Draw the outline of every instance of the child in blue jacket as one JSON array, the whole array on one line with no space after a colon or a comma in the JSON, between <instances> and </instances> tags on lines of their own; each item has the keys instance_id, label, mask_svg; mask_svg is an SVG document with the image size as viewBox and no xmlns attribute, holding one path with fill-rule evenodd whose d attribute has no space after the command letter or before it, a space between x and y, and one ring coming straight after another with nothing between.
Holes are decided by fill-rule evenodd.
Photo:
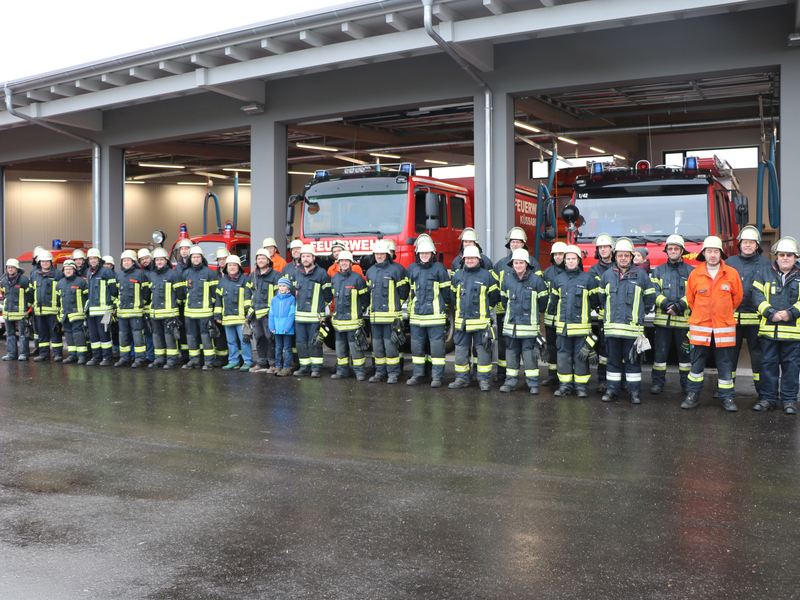
<instances>
[{"instance_id":1,"label":"child in blue jacket","mask_svg":"<svg viewBox=\"0 0 800 600\"><path fill-rule=\"evenodd\" d=\"M282 277L278 282L278 293L271 299L269 315L269 328L275 337L276 367L275 375L281 377L291 375L292 357L292 339L295 333L295 323L296 301L294 296L291 292L293 283L286 277Z\"/></svg>"}]
</instances>

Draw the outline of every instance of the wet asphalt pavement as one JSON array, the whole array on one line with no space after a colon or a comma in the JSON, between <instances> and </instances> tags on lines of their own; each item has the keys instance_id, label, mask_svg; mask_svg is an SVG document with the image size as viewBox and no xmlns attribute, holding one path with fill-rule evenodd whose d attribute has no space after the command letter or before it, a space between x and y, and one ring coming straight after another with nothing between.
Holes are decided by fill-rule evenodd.
<instances>
[{"instance_id":1,"label":"wet asphalt pavement","mask_svg":"<svg viewBox=\"0 0 800 600\"><path fill-rule=\"evenodd\" d=\"M753 412L752 378L742 376L737 383L738 414L726 414L711 398L709 374L699 410L680 410L681 394L648 395L649 374L640 407L623 400L605 405L593 391L588 400L554 398L550 387L535 398L522 389L511 395L481 392L339 381L285 378L244 373L86 368L34 363L0 363L0 599L353 599L790 598L799 597L800 484L797 417ZM677 373L668 373L668 388L677 389Z\"/></svg>"}]
</instances>

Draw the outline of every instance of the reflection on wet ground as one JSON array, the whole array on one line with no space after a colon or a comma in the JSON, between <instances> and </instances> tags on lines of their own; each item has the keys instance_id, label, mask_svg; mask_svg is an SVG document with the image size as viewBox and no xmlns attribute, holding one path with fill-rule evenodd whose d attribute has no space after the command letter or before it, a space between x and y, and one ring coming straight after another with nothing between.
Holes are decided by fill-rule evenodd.
<instances>
[{"instance_id":1,"label":"reflection on wet ground","mask_svg":"<svg viewBox=\"0 0 800 600\"><path fill-rule=\"evenodd\" d=\"M643 395L644 404L554 398L546 387L537 399L521 391L511 395L340 381L283 378L227 372L155 372L29 364L2 364L0 378L0 598L148 598L152 599L335 598L789 598L799 593L795 564L800 508L797 421L776 411L765 415L748 410L755 401L749 377L737 381L739 413L726 414L705 391L700 410L681 411L679 394ZM677 373L667 381L677 387Z\"/></svg>"}]
</instances>

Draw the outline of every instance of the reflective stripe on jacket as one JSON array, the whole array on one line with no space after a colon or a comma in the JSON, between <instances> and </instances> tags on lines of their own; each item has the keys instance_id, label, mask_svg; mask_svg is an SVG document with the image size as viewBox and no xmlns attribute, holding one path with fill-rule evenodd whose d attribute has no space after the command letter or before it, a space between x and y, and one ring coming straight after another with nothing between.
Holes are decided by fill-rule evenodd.
<instances>
[{"instance_id":1,"label":"reflective stripe on jacket","mask_svg":"<svg viewBox=\"0 0 800 600\"><path fill-rule=\"evenodd\" d=\"M9 278L7 273L2 276L3 304L3 317L9 321L18 321L24 318L33 302L33 288L31 287L29 278L20 272L13 278Z\"/></svg>"},{"instance_id":2,"label":"reflective stripe on jacket","mask_svg":"<svg viewBox=\"0 0 800 600\"><path fill-rule=\"evenodd\" d=\"M141 317L150 299L150 291L149 278L146 272L141 270L135 265L127 270L123 270L116 275L118 292L116 301L117 309L117 317L124 318Z\"/></svg>"},{"instance_id":3,"label":"reflective stripe on jacket","mask_svg":"<svg viewBox=\"0 0 800 600\"><path fill-rule=\"evenodd\" d=\"M408 306L409 321L411 325L420 326L446 325L446 306L452 303L450 276L443 264L431 258L427 263L415 262L408 267L407 274L410 287L410 300Z\"/></svg>"},{"instance_id":4,"label":"reflective stripe on jacket","mask_svg":"<svg viewBox=\"0 0 800 600\"><path fill-rule=\"evenodd\" d=\"M117 291L116 274L110 269L104 266L100 265L95 271L90 268L86 271L86 278L89 293L87 303L89 310L89 316L103 316L108 310L113 308L114 303L114 299L117 295Z\"/></svg>"},{"instance_id":5,"label":"reflective stripe on jacket","mask_svg":"<svg viewBox=\"0 0 800 600\"><path fill-rule=\"evenodd\" d=\"M500 292L494 277L488 270L479 266L472 268L465 267L456 272L451 282L452 291L455 298L455 329L465 331L476 331L481 330L491 325L490 311L498 302L500 298Z\"/></svg>"},{"instance_id":6,"label":"reflective stripe on jacket","mask_svg":"<svg viewBox=\"0 0 800 600\"><path fill-rule=\"evenodd\" d=\"M183 271L182 277L183 281L179 284L183 291L182 295L185 296L184 317L196 319L212 317L216 298L216 289L219 279L216 272L209 267L204 259L200 265L191 265Z\"/></svg>"},{"instance_id":7,"label":"reflective stripe on jacket","mask_svg":"<svg viewBox=\"0 0 800 600\"><path fill-rule=\"evenodd\" d=\"M800 285L800 270L796 265L784 276L775 262L769 270L763 270L759 272L754 282L754 296L758 303L758 311L761 316L759 331L759 336L777 340L800 341ZM775 313L783 310L788 311L790 321L771 321Z\"/></svg>"},{"instance_id":8,"label":"reflective stripe on jacket","mask_svg":"<svg viewBox=\"0 0 800 600\"><path fill-rule=\"evenodd\" d=\"M551 327L555 326L555 319L558 303L558 297L553 292L553 286L559 274L564 272L565 268L562 261L561 265L554 264L544 270L543 278L548 287L548 305L545 312L544 321L545 326Z\"/></svg>"},{"instance_id":9,"label":"reflective stripe on jacket","mask_svg":"<svg viewBox=\"0 0 800 600\"><path fill-rule=\"evenodd\" d=\"M334 301L334 313L332 319L333 327L338 331L354 331L362 324L362 315L369 305L369 290L363 275L353 270L346 272L338 271L332 278L331 285Z\"/></svg>"},{"instance_id":10,"label":"reflective stripe on jacket","mask_svg":"<svg viewBox=\"0 0 800 600\"><path fill-rule=\"evenodd\" d=\"M743 297L742 285L738 272L721 261L716 278L712 280L704 261L692 271L687 282L687 300L692 313L689 318L689 340L691 344L709 346L713 335L716 347L735 346L736 338L734 310L740 305Z\"/></svg>"},{"instance_id":11,"label":"reflective stripe on jacket","mask_svg":"<svg viewBox=\"0 0 800 600\"><path fill-rule=\"evenodd\" d=\"M330 278L324 269L315 264L310 273L302 269L295 270L294 278L296 293L296 322L318 322L324 315L326 305L333 299ZM288 270L290 265L286 265Z\"/></svg>"},{"instance_id":12,"label":"reflective stripe on jacket","mask_svg":"<svg viewBox=\"0 0 800 600\"><path fill-rule=\"evenodd\" d=\"M277 287L281 274L273 268L263 275L257 267L250 273L250 283L252 290L252 308L255 312L256 319L260 319L268 315L271 301L277 292Z\"/></svg>"},{"instance_id":13,"label":"reflective stripe on jacket","mask_svg":"<svg viewBox=\"0 0 800 600\"><path fill-rule=\"evenodd\" d=\"M547 283L534 271L534 267L528 266L524 274L521 278L515 271L505 273L500 284L500 290L505 308L502 331L503 335L515 338L529 338L536 337L540 332L540 313L546 311L548 300Z\"/></svg>"},{"instance_id":14,"label":"reflective stripe on jacket","mask_svg":"<svg viewBox=\"0 0 800 600\"><path fill-rule=\"evenodd\" d=\"M65 315L70 322L85 319L85 304L88 293L87 283L85 279L77 275L70 277L65 277L59 280L56 289L60 311L59 318L63 321Z\"/></svg>"},{"instance_id":15,"label":"reflective stripe on jacket","mask_svg":"<svg viewBox=\"0 0 800 600\"><path fill-rule=\"evenodd\" d=\"M754 283L761 272L769 270L773 265L768 258L757 252L748 257L736 255L727 259L726 264L737 271L740 277L743 293L743 298L741 303L734 313L738 324L745 325L759 325L761 318L758 308L759 303L755 297L754 288Z\"/></svg>"},{"instance_id":16,"label":"reflective stripe on jacket","mask_svg":"<svg viewBox=\"0 0 800 600\"><path fill-rule=\"evenodd\" d=\"M163 268L157 269L149 274L151 293L151 303L149 309L150 316L157 319L164 319L179 315L179 294L181 291L181 280L177 272L172 269L171 265L168 262Z\"/></svg>"},{"instance_id":17,"label":"reflective stripe on jacket","mask_svg":"<svg viewBox=\"0 0 800 600\"><path fill-rule=\"evenodd\" d=\"M647 273L633 265L623 273L616 264L606 271L601 280L599 294L604 307L604 318L603 325L604 333L607 337L618 338L635 338L644 331L644 316L652 309L655 299L655 291Z\"/></svg>"},{"instance_id":18,"label":"reflective stripe on jacket","mask_svg":"<svg viewBox=\"0 0 800 600\"><path fill-rule=\"evenodd\" d=\"M658 326L681 328L688 328L688 317L690 313L686 299L686 283L693 268L682 260L676 263L667 262L657 266L650 277L656 292L654 324ZM680 315L672 315L666 312L668 304L676 303L684 313Z\"/></svg>"},{"instance_id":19,"label":"reflective stripe on jacket","mask_svg":"<svg viewBox=\"0 0 800 600\"><path fill-rule=\"evenodd\" d=\"M220 320L223 326L234 326L243 324L251 305L252 287L245 273L241 270L235 278L226 272L216 285L215 319Z\"/></svg>"},{"instance_id":20,"label":"reflective stripe on jacket","mask_svg":"<svg viewBox=\"0 0 800 600\"><path fill-rule=\"evenodd\" d=\"M575 336L585 336L591 334L591 309L600 307L599 289L597 279L588 273L577 269L570 270L560 270L555 280L551 285L551 295L556 298L556 313L554 319L554 326L558 335L570 337Z\"/></svg>"},{"instance_id":21,"label":"reflective stripe on jacket","mask_svg":"<svg viewBox=\"0 0 800 600\"><path fill-rule=\"evenodd\" d=\"M34 304L34 313L37 315L54 315L58 314L58 308L56 294L56 286L58 281L63 278L63 273L55 268L51 268L49 271L45 272L40 269L35 270L32 274L30 280L33 288Z\"/></svg>"},{"instance_id":22,"label":"reflective stripe on jacket","mask_svg":"<svg viewBox=\"0 0 800 600\"><path fill-rule=\"evenodd\" d=\"M402 304L409 296L409 283L405 268L388 258L382 263L376 263L369 268L366 276L371 295L369 312L371 323L380 324L390 324L397 318L402 317Z\"/></svg>"}]
</instances>

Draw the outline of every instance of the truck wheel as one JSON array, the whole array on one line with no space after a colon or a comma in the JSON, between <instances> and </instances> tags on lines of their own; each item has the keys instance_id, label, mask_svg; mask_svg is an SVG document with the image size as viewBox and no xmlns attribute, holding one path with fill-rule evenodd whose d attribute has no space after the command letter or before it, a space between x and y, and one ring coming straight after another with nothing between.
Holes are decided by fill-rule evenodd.
<instances>
[{"instance_id":1,"label":"truck wheel","mask_svg":"<svg viewBox=\"0 0 800 600\"><path fill-rule=\"evenodd\" d=\"M455 351L454 332L455 309L451 305L446 311L445 345L446 351L448 353Z\"/></svg>"},{"instance_id":2,"label":"truck wheel","mask_svg":"<svg viewBox=\"0 0 800 600\"><path fill-rule=\"evenodd\" d=\"M330 332L324 339L325 346L326 346L330 349L335 351L335 341L336 337L335 335L335 331L332 325L330 317L327 317L326 320Z\"/></svg>"}]
</instances>

